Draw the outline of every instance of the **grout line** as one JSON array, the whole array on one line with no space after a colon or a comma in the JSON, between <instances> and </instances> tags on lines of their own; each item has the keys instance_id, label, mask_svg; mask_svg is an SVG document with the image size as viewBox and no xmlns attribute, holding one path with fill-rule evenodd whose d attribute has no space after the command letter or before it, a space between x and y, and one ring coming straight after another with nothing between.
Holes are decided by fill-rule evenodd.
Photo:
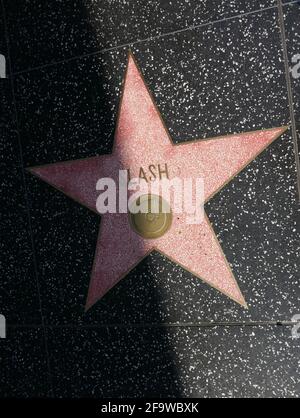
<instances>
[{"instance_id":1,"label":"grout line","mask_svg":"<svg viewBox=\"0 0 300 418\"><path fill-rule=\"evenodd\" d=\"M32 226L30 212L30 208L29 199L26 181L24 168L23 153L20 133L19 124L15 94L14 77L12 70L12 65L8 32L6 13L3 0L2 0L0 5L2 9L5 35L6 40L7 48L9 75L11 89L13 109L15 116L14 123L16 127L15 131L17 136L18 142L20 163L20 167L22 178L24 190L24 195L26 203L27 211L28 225L30 234L30 238L32 250L32 256L36 281L36 283L39 301L39 306L41 314L42 326L44 333L44 341L45 347L49 381L50 385L50 390L53 397L54 395L53 382L52 377L48 347L47 336L44 317L43 316L40 287L38 276L37 260L36 258L35 249Z\"/></svg>"},{"instance_id":2,"label":"grout line","mask_svg":"<svg viewBox=\"0 0 300 418\"><path fill-rule=\"evenodd\" d=\"M265 326L288 327L298 325L299 323L295 321L257 321L243 322L239 321L235 322L227 321L229 322L210 322L188 323L144 323L128 324L124 323L106 324L72 324L50 325L45 325L45 328L52 330L62 329L93 330L108 328L134 329L145 328L203 328L226 327L250 327ZM40 325L30 324L18 325L8 324L7 327L17 329L37 329L41 327Z\"/></svg>"},{"instance_id":3,"label":"grout line","mask_svg":"<svg viewBox=\"0 0 300 418\"><path fill-rule=\"evenodd\" d=\"M127 48L147 42L182 33L202 28L216 24L234 20L236 19L245 17L254 14L271 10L278 7L274 5L252 11L213 21L204 23L197 25L192 25L185 28L173 31L151 36L147 38L140 39L111 47L98 50L94 52L83 54L69 58L30 68L12 73L17 76L18 75L29 73L34 71L72 62L81 59L95 56L103 54L114 51L120 49Z\"/></svg>"},{"instance_id":4,"label":"grout line","mask_svg":"<svg viewBox=\"0 0 300 418\"><path fill-rule=\"evenodd\" d=\"M300 203L300 164L298 142L296 121L295 118L293 96L293 89L291 81L290 69L286 39L286 31L285 26L283 9L282 0L278 0L278 5L279 21L282 41L285 70L286 79L288 96L289 103L289 107L291 123L292 134L294 145L295 158L296 166L297 178L298 198Z\"/></svg>"}]
</instances>

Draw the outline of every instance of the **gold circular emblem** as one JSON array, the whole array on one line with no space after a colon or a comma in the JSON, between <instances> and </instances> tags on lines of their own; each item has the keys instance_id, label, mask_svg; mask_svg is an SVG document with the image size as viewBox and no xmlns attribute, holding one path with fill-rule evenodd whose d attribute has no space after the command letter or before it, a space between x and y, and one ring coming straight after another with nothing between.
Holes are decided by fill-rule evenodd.
<instances>
[{"instance_id":1,"label":"gold circular emblem","mask_svg":"<svg viewBox=\"0 0 300 418\"><path fill-rule=\"evenodd\" d=\"M135 232L144 238L149 239L155 239L164 235L169 229L172 223L172 214L170 206L161 196L150 194L139 197L135 202L135 208L138 208L138 213L134 213L133 209L131 206L129 215L130 219L130 223Z\"/></svg>"}]
</instances>

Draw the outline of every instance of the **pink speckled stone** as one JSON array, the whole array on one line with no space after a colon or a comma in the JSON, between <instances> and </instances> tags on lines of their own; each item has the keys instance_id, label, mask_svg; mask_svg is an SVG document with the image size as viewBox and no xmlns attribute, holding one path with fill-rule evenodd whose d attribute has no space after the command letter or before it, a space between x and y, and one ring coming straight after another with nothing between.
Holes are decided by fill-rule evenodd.
<instances>
[{"instance_id":1,"label":"pink speckled stone","mask_svg":"<svg viewBox=\"0 0 300 418\"><path fill-rule=\"evenodd\" d=\"M96 183L102 177L111 177L117 181L120 169L130 169L132 177L138 176L140 167L147 167L151 164L168 164L170 178L174 177L187 178L204 178L206 201L225 185L270 144L284 132L285 127L262 131L235 135L203 141L173 145L158 111L149 93L132 55L130 53L115 139L113 154L88 159L48 165L30 169L34 174L92 210L96 210L96 201L99 194L96 190ZM200 225L188 225L184 214L174 216L171 228L163 237L153 240L143 239L132 230L127 214L105 214L102 219L95 258L86 305L87 309L91 307L152 250L159 251L241 305L246 306L245 300L233 275L207 217Z\"/></svg>"}]
</instances>

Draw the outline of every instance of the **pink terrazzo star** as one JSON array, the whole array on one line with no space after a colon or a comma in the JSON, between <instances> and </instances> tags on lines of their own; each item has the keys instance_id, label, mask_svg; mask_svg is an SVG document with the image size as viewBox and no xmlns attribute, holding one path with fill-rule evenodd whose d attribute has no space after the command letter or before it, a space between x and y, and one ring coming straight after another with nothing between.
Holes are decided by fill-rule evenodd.
<instances>
[{"instance_id":1,"label":"pink terrazzo star","mask_svg":"<svg viewBox=\"0 0 300 418\"><path fill-rule=\"evenodd\" d=\"M117 126L113 154L31 168L32 173L90 209L96 211L96 201L99 194L96 190L96 182L103 177L109 177L117 181L119 177L119 170L130 169L132 176L138 176L139 168L167 163L170 177L193 178L204 178L205 202L212 197L269 145L285 131L286 127L229 136L197 142L174 145L170 137L133 57L130 53ZM246 303L209 221L207 216L200 225L187 225L185 214L174 216L172 226L162 238L148 240L141 237L131 227L128 214L105 214L102 218L97 247L86 305L87 310L98 301L147 255L153 250L157 250L213 287L246 308Z\"/></svg>"}]
</instances>

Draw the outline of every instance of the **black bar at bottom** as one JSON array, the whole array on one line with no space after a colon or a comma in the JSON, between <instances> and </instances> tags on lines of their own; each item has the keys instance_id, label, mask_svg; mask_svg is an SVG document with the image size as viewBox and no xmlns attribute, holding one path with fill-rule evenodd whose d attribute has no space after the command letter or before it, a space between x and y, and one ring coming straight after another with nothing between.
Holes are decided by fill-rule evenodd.
<instances>
[{"instance_id":1,"label":"black bar at bottom","mask_svg":"<svg viewBox=\"0 0 300 418\"><path fill-rule=\"evenodd\" d=\"M43 416L42 414L46 412L48 416L52 414L56 418L54 414L58 414L67 411L69 416L73 413L77 416L82 412L84 417L104 417L108 415L120 414L124 416L134 416L146 414L148 415L155 414L199 414L200 410L199 399L137 399L127 399L122 399L32 399L1 399L0 405L7 408L11 415L14 412L19 412L23 415L29 413L34 416Z\"/></svg>"}]
</instances>

